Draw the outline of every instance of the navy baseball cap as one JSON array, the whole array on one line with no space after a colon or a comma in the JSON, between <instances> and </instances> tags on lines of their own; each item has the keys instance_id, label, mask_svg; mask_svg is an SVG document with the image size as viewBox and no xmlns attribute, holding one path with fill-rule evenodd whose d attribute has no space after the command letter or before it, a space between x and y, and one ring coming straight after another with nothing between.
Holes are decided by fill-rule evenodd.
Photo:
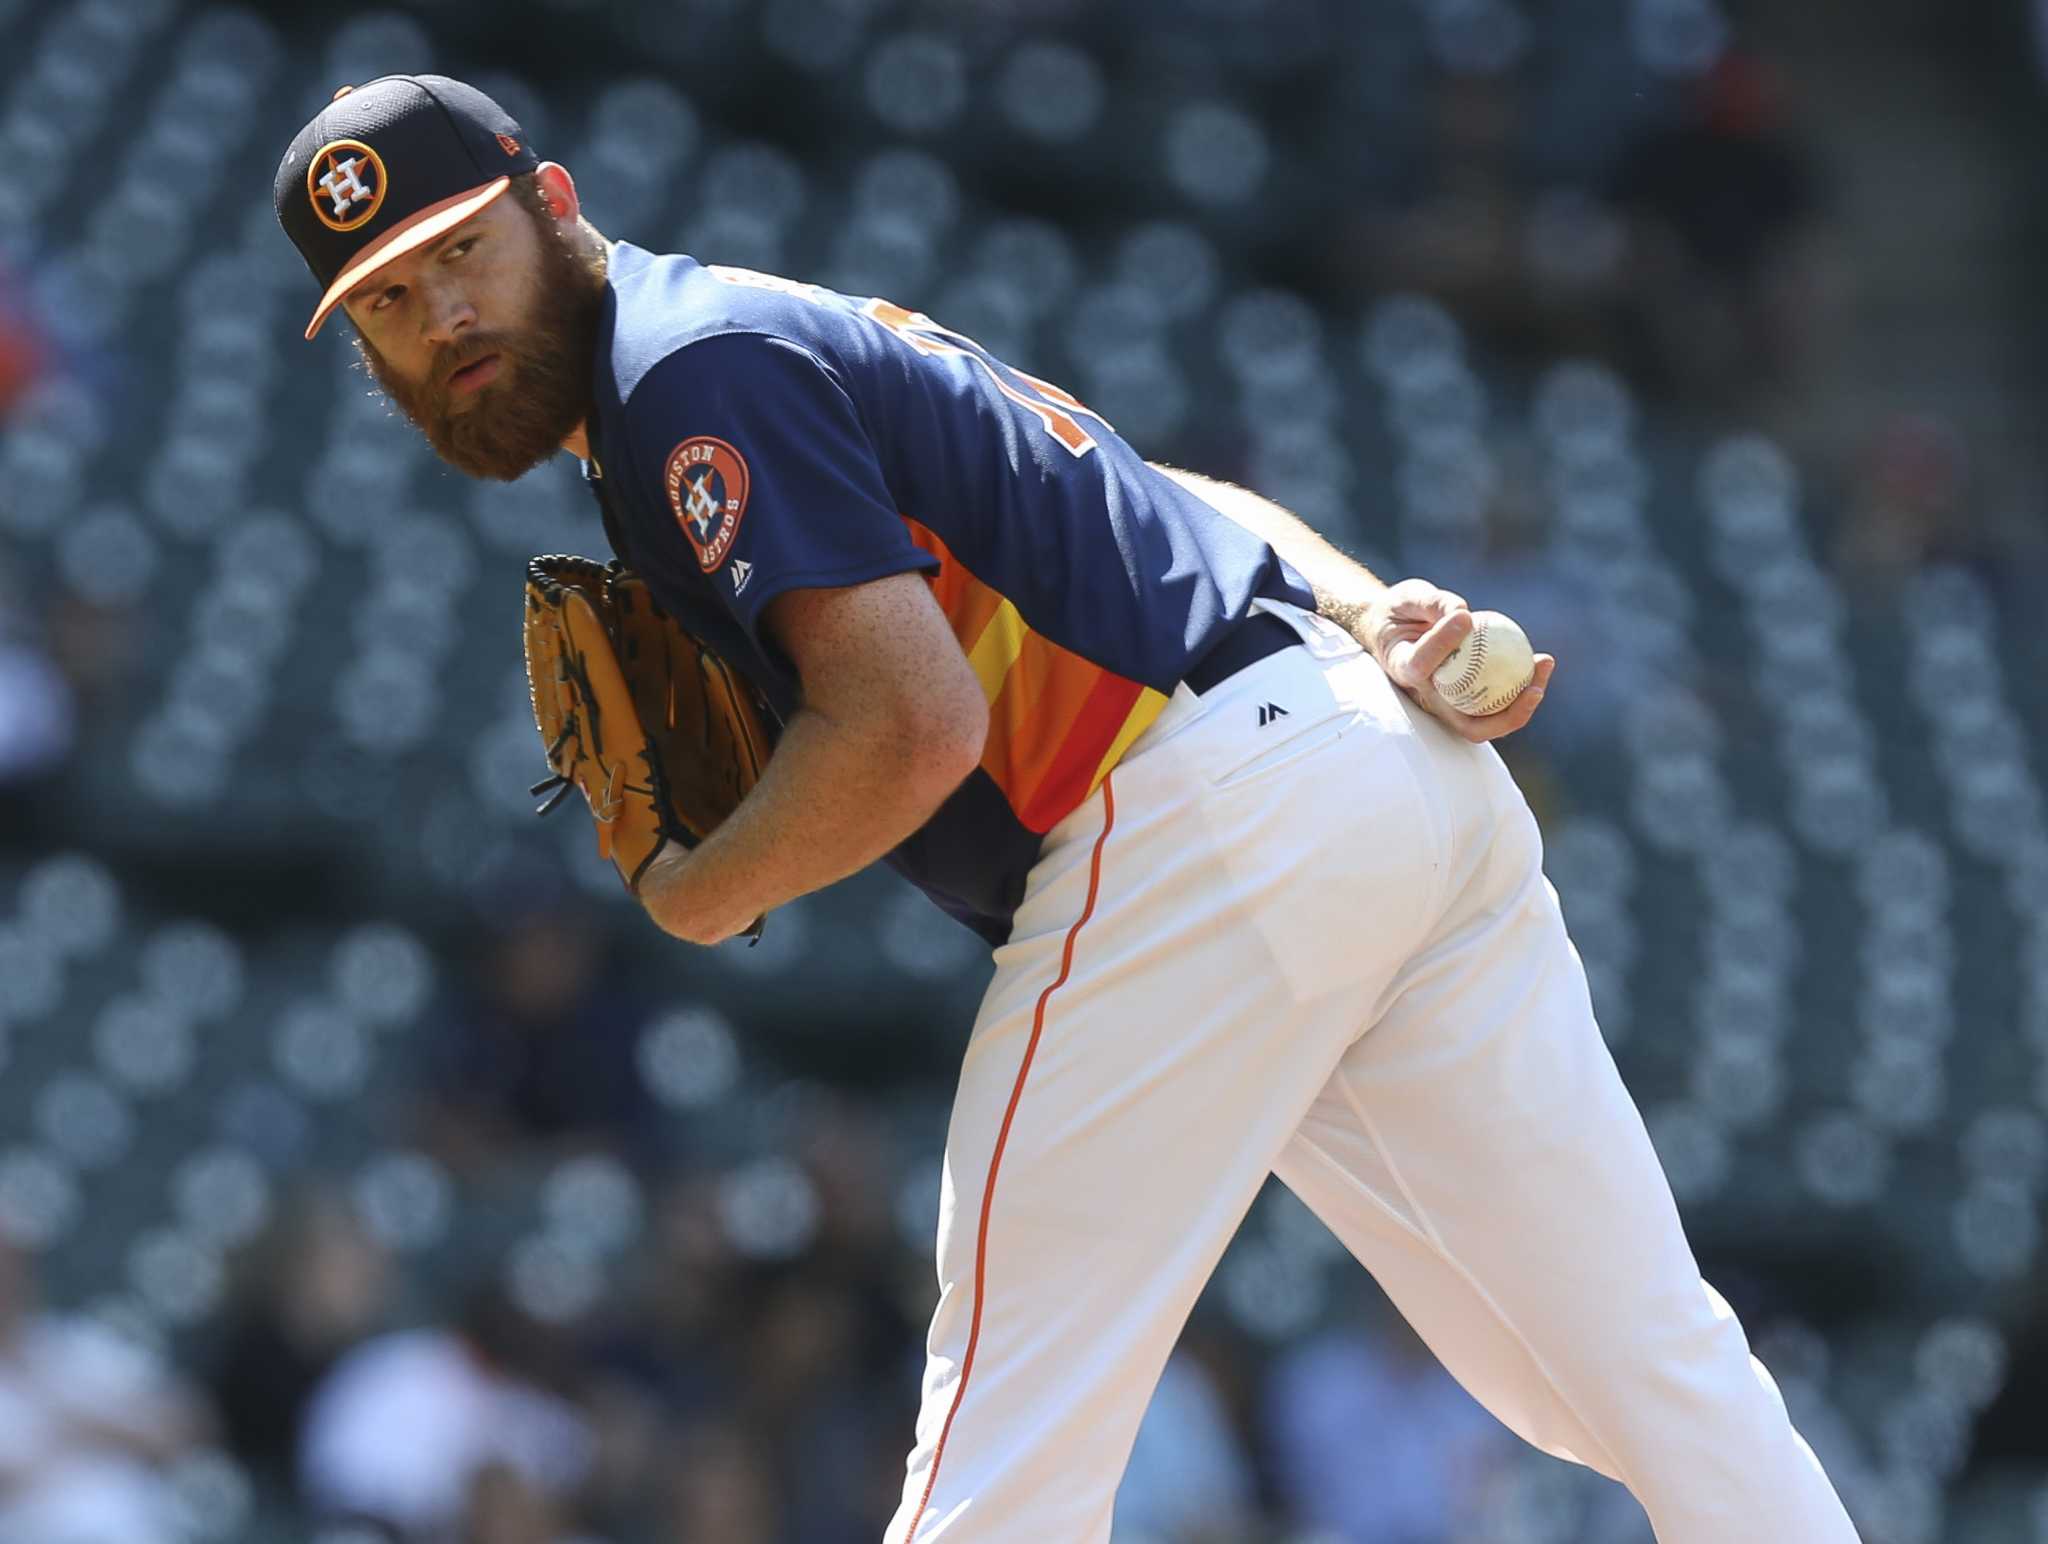
<instances>
[{"instance_id":1,"label":"navy baseball cap","mask_svg":"<svg viewBox=\"0 0 2048 1544\"><path fill-rule=\"evenodd\" d=\"M468 219L508 189L511 177L531 172L541 164L517 123L492 99L463 82L432 74L385 76L358 87L345 86L296 136L279 166L273 191L277 216L324 292L304 333L310 341L344 295L381 267Z\"/></svg>"}]
</instances>

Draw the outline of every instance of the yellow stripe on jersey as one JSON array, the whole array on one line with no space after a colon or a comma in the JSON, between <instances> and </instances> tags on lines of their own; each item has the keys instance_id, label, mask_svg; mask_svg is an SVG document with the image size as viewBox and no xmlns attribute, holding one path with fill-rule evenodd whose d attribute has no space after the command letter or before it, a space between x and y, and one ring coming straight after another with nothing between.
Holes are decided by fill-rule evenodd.
<instances>
[{"instance_id":1,"label":"yellow stripe on jersey","mask_svg":"<svg viewBox=\"0 0 2048 1544\"><path fill-rule=\"evenodd\" d=\"M982 687L986 701L993 703L1000 693L1006 676L1022 652L1028 629L1013 603L1004 597L968 650L968 659Z\"/></svg>"}]
</instances>

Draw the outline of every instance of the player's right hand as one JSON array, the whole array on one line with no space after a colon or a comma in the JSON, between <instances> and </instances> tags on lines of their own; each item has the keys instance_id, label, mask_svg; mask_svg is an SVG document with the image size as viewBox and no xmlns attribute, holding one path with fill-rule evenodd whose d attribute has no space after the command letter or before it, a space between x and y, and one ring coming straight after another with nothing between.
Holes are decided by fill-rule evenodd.
<instances>
[{"instance_id":1,"label":"player's right hand","mask_svg":"<svg viewBox=\"0 0 2048 1544\"><path fill-rule=\"evenodd\" d=\"M1463 738L1476 744L1498 739L1524 727L1540 706L1556 660L1548 654L1537 654L1533 680L1508 707L1489 715L1470 715L1447 704L1432 683L1433 674L1470 633L1473 625L1470 607L1463 597L1417 577L1388 586L1367 609L1361 637L1393 682L1434 717Z\"/></svg>"}]
</instances>

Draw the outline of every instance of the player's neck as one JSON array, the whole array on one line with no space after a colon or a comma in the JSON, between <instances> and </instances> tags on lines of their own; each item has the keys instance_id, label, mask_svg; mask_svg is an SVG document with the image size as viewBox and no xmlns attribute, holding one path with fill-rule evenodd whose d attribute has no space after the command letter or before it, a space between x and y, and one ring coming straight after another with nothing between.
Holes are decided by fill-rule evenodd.
<instances>
[{"instance_id":1,"label":"player's neck","mask_svg":"<svg viewBox=\"0 0 2048 1544\"><path fill-rule=\"evenodd\" d=\"M570 452L580 460L589 461L591 453L585 423L580 421L561 443L561 448Z\"/></svg>"}]
</instances>

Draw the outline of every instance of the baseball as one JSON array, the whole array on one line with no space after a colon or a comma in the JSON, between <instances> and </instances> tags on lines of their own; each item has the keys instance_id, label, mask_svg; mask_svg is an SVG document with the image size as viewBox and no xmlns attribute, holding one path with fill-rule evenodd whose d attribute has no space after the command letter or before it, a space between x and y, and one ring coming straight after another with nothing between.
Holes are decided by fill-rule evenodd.
<instances>
[{"instance_id":1,"label":"baseball","mask_svg":"<svg viewBox=\"0 0 2048 1544\"><path fill-rule=\"evenodd\" d=\"M1534 672L1534 655L1530 642L1520 626L1504 614L1491 611L1473 612L1473 631L1432 675L1433 686L1451 706L1466 714L1483 715L1498 712L1510 705L1530 682Z\"/></svg>"}]
</instances>

